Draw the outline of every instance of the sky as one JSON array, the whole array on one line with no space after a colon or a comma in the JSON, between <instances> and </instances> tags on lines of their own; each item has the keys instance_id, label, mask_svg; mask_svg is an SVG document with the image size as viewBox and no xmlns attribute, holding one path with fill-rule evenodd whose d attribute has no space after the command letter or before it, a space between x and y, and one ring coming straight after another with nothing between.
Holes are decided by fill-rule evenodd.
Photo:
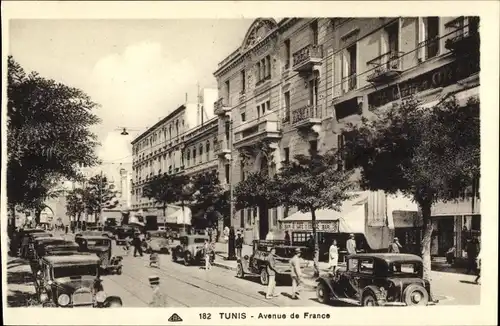
<instances>
[{"instance_id":1,"label":"sky","mask_svg":"<svg viewBox=\"0 0 500 326\"><path fill-rule=\"evenodd\" d=\"M219 62L241 45L244 37L253 20L247 19L115 20L10 20L10 53L28 71L35 70L43 76L83 90L101 107L95 113L102 119L102 123L94 129L102 145L97 152L104 164L101 168L110 173L118 170L120 163L129 168L132 159L130 142L136 136L185 102L187 92L189 101L196 101L197 82L201 87L218 87L213 74ZM120 135L119 127L126 127L131 130L129 137Z\"/></svg>"}]
</instances>

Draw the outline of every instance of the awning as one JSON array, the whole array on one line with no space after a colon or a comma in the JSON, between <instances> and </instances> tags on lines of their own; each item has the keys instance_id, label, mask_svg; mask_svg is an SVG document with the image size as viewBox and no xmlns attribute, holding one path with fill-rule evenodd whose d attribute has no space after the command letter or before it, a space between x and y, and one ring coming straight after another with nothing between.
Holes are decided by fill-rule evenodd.
<instances>
[{"instance_id":1,"label":"awning","mask_svg":"<svg viewBox=\"0 0 500 326\"><path fill-rule=\"evenodd\" d=\"M347 233L365 233L365 205L368 200L368 196L369 192L356 192L357 197L344 202L339 211L328 209L316 211L316 218L318 225L318 230L323 231ZM293 214L281 221L284 228L289 227L293 229L297 229L310 230L312 226L312 217L310 212L304 213L298 212Z\"/></svg>"},{"instance_id":2,"label":"awning","mask_svg":"<svg viewBox=\"0 0 500 326\"><path fill-rule=\"evenodd\" d=\"M419 221L418 216L418 205L410 198L400 194L396 195L387 195L387 207L389 227L394 228L402 228L418 226Z\"/></svg>"}]
</instances>

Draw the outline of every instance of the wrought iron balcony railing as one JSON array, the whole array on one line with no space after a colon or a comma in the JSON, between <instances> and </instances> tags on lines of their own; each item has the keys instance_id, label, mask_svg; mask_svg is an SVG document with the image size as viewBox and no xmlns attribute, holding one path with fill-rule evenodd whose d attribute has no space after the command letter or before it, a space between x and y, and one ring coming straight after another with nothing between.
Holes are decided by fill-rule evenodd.
<instances>
[{"instance_id":1,"label":"wrought iron balcony railing","mask_svg":"<svg viewBox=\"0 0 500 326\"><path fill-rule=\"evenodd\" d=\"M316 119L321 119L322 115L320 106L307 105L297 109L293 110L292 113L292 124L294 125L299 124L307 120Z\"/></svg>"},{"instance_id":2,"label":"wrought iron balcony railing","mask_svg":"<svg viewBox=\"0 0 500 326\"><path fill-rule=\"evenodd\" d=\"M293 54L293 70L302 70L311 69L314 64L320 64L323 57L323 49L322 45L309 44L305 47L299 50Z\"/></svg>"},{"instance_id":3,"label":"wrought iron balcony railing","mask_svg":"<svg viewBox=\"0 0 500 326\"><path fill-rule=\"evenodd\" d=\"M389 51L367 62L368 66L374 67L373 73L368 76L367 80L370 82L378 82L387 80L396 77L402 70L402 56L404 53L400 51Z\"/></svg>"}]
</instances>

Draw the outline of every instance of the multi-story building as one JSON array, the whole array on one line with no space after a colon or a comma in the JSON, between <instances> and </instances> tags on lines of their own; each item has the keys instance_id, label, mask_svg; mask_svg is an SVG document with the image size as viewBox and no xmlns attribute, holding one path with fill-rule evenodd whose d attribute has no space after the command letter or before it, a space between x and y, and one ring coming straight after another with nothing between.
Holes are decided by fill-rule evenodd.
<instances>
[{"instance_id":1,"label":"multi-story building","mask_svg":"<svg viewBox=\"0 0 500 326\"><path fill-rule=\"evenodd\" d=\"M272 19L256 19L249 29L240 47L221 62L214 74L218 82L220 98L216 104L215 112L219 117L220 171L221 181L235 185L250 171L266 170L271 174L280 168L281 162L291 159L294 155L342 147L346 136L342 130L348 122L359 122L363 116L368 118L372 109L399 104L408 95L415 95L423 102L422 106L430 106L453 94L463 103L471 96L478 95L479 60L470 50L478 49L478 19L466 17L399 17L395 18L330 18L310 19L288 18L277 22ZM245 239L264 238L267 232L282 225L286 228L309 229L307 225L298 223L302 215L291 208L268 209L261 207L237 212L231 218L232 225L245 230ZM364 199L353 204L367 203L368 207L364 220L357 223L374 226L380 233L387 223L397 228L406 226L401 220L386 212L389 206L395 211L416 211L415 207L406 201L387 197L382 192L363 194ZM437 205L435 215L458 215L458 204L443 204L446 208ZM460 211L461 216L452 219L466 221L477 219L463 215L476 215L479 205L471 205L475 211ZM327 211L324 218L330 222L340 214ZM320 228L337 230L342 229L342 223L334 227L326 223ZM363 230L363 226L346 225L345 231ZM349 162L339 162L339 169L348 168ZM454 223L455 233L462 225ZM339 215L347 215L347 209Z\"/></svg>"},{"instance_id":2,"label":"multi-story building","mask_svg":"<svg viewBox=\"0 0 500 326\"><path fill-rule=\"evenodd\" d=\"M198 99L198 103L187 103L182 105L132 141L133 159L132 194L132 210L149 210L151 214L163 217L162 210L157 210L154 200L143 197L143 189L146 183L154 176L167 173L196 173L203 169L211 168L214 163L214 138L217 133L215 120L213 119L214 102L217 98L217 90L208 88L203 90ZM172 206L167 210L166 215L175 213L177 207Z\"/></svg>"}]
</instances>

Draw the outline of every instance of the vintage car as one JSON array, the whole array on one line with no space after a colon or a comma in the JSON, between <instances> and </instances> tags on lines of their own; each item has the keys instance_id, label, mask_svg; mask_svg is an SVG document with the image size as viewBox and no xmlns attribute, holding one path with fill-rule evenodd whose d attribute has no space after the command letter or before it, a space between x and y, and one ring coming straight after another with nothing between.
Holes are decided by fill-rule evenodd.
<instances>
[{"instance_id":1,"label":"vintage car","mask_svg":"<svg viewBox=\"0 0 500 326\"><path fill-rule=\"evenodd\" d=\"M176 262L181 258L186 266L196 263L200 263L205 261L205 241L209 241L209 237L204 235L184 235L179 238L180 244L175 247L172 251L172 261ZM215 258L215 252L212 249L210 256L212 262Z\"/></svg>"},{"instance_id":2,"label":"vintage car","mask_svg":"<svg viewBox=\"0 0 500 326\"><path fill-rule=\"evenodd\" d=\"M88 227L87 230L79 232L76 235L75 233L75 237L82 236L104 236L113 239L115 237L113 233L109 231L104 231L102 227Z\"/></svg>"},{"instance_id":3,"label":"vintage car","mask_svg":"<svg viewBox=\"0 0 500 326\"><path fill-rule=\"evenodd\" d=\"M33 233L46 233L46 231L41 229L22 229L17 232L14 235L10 243L10 254L14 256L20 256L24 253L22 251L23 249L23 244L27 244L29 235Z\"/></svg>"},{"instance_id":4,"label":"vintage car","mask_svg":"<svg viewBox=\"0 0 500 326\"><path fill-rule=\"evenodd\" d=\"M124 244L127 237L131 239L133 238L135 233L141 230L137 229L139 228L129 225L122 225L116 228L116 233L115 237L117 245Z\"/></svg>"},{"instance_id":5,"label":"vintage car","mask_svg":"<svg viewBox=\"0 0 500 326\"><path fill-rule=\"evenodd\" d=\"M146 242L147 246L145 252L149 254L155 252L160 253L164 253L168 254L170 251L170 243L168 238L167 240L167 232L165 231L149 231L148 230L147 235L148 240Z\"/></svg>"},{"instance_id":6,"label":"vintage car","mask_svg":"<svg viewBox=\"0 0 500 326\"><path fill-rule=\"evenodd\" d=\"M74 241L69 240L59 237L44 237L35 239L34 244L34 253L30 259L30 264L32 271L34 274L39 270L40 260L44 257L50 255L64 255L77 254L79 247Z\"/></svg>"},{"instance_id":7,"label":"vintage car","mask_svg":"<svg viewBox=\"0 0 500 326\"><path fill-rule=\"evenodd\" d=\"M108 273L115 273L119 275L122 273L122 256L112 256L112 244L111 240L107 237L101 236L80 236L75 238L75 242L79 245L79 252L86 253L96 253L100 260L100 265L101 271Z\"/></svg>"},{"instance_id":8,"label":"vintage car","mask_svg":"<svg viewBox=\"0 0 500 326\"><path fill-rule=\"evenodd\" d=\"M122 307L122 301L120 297L114 296L107 296L103 289L98 275L100 262L99 258L93 255L59 255L55 256L45 256L40 261L40 269L37 273L35 279L35 286L38 298L44 307L100 307L104 308L111 307Z\"/></svg>"},{"instance_id":9,"label":"vintage car","mask_svg":"<svg viewBox=\"0 0 500 326\"><path fill-rule=\"evenodd\" d=\"M253 240L253 251L251 256L246 255L237 261L237 277L242 278L246 275L260 275L260 281L262 285L267 285L269 281L269 276L267 270L267 258L272 247L276 249L276 268L278 272L276 276L276 281L288 278L291 272L290 260L294 255L297 248L304 252L307 247L299 246L284 245L284 241L279 240L275 241L271 240ZM309 265L305 262L301 262L301 267L305 267Z\"/></svg>"},{"instance_id":10,"label":"vintage car","mask_svg":"<svg viewBox=\"0 0 500 326\"><path fill-rule=\"evenodd\" d=\"M350 304L366 306L403 305L411 306L432 304L436 303L430 296L430 283L423 279L423 268L422 259L416 255L408 254L382 253L373 253L371 254L357 254L348 256L346 270L338 270L336 273L318 277L316 290L318 301L322 303L328 303L334 301L339 301Z\"/></svg>"},{"instance_id":11,"label":"vintage car","mask_svg":"<svg viewBox=\"0 0 500 326\"><path fill-rule=\"evenodd\" d=\"M50 233L42 232L35 232L37 233L32 233L26 236L25 237L23 241L23 245L21 249L21 257L23 258L30 259L34 254L34 244L37 238L49 238L54 236Z\"/></svg>"}]
</instances>

